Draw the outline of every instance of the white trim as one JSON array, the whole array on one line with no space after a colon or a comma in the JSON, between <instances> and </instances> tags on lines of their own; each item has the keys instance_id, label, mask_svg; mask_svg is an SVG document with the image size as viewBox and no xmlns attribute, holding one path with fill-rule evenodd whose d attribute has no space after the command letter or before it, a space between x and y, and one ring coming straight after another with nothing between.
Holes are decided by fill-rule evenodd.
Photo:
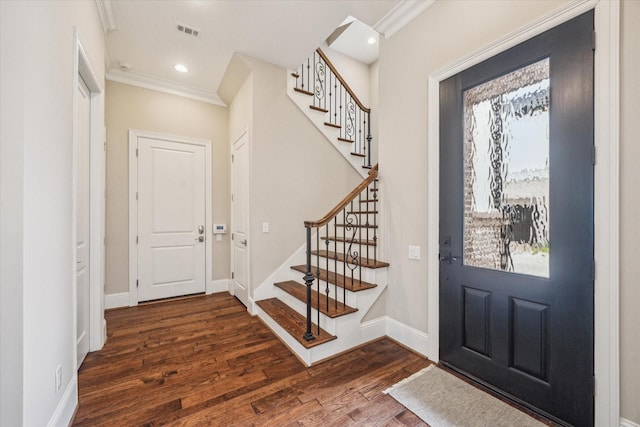
<instances>
[{"instance_id":1,"label":"white trim","mask_svg":"<svg viewBox=\"0 0 640 427\"><path fill-rule=\"evenodd\" d=\"M594 366L596 378L595 415L595 425L617 425L619 421L619 276L618 254L619 226L619 46L619 0L606 1L585 0L570 2L557 10L498 40L484 48L429 76L428 113L428 231L428 334L430 341L428 357L436 363L439 359L439 267L437 258L439 233L439 82L449 77L549 29L569 20L595 7L595 28L599 39L595 57L595 143L598 149L598 159L595 171L595 256L598 268L595 283L595 329Z\"/></svg>"},{"instance_id":2,"label":"white trim","mask_svg":"<svg viewBox=\"0 0 640 427\"><path fill-rule=\"evenodd\" d=\"M111 309L116 308L125 307L129 306L130 297L128 292L119 292L121 293L105 294L105 309Z\"/></svg>"},{"instance_id":3,"label":"white trim","mask_svg":"<svg viewBox=\"0 0 640 427\"><path fill-rule=\"evenodd\" d=\"M78 385L77 387L78 379L77 374L74 374L67 386L63 395L49 421L47 427L67 426L71 424L78 402Z\"/></svg>"},{"instance_id":4,"label":"white trim","mask_svg":"<svg viewBox=\"0 0 640 427\"><path fill-rule=\"evenodd\" d=\"M361 342L368 342L386 335L387 316L382 317L364 322L361 323Z\"/></svg>"},{"instance_id":5,"label":"white trim","mask_svg":"<svg viewBox=\"0 0 640 427\"><path fill-rule=\"evenodd\" d=\"M220 99L216 93L201 89L177 84L168 80L131 70L125 72L114 68L107 70L106 79L112 81L126 84L191 99L220 106L226 106L226 104Z\"/></svg>"},{"instance_id":6,"label":"white trim","mask_svg":"<svg viewBox=\"0 0 640 427\"><path fill-rule=\"evenodd\" d=\"M386 335L420 354L427 356L430 346L430 340L429 335L419 330L398 321L390 317L386 317Z\"/></svg>"},{"instance_id":7,"label":"white trim","mask_svg":"<svg viewBox=\"0 0 640 427\"><path fill-rule=\"evenodd\" d=\"M206 294L209 294L221 292L229 292L230 280L228 279L221 279L219 280L214 280L207 283L206 288Z\"/></svg>"},{"instance_id":8,"label":"white trim","mask_svg":"<svg viewBox=\"0 0 640 427\"><path fill-rule=\"evenodd\" d=\"M211 232L206 232L205 249L205 290L213 275L212 242L213 238L212 191L212 145L210 140L172 135L163 133L130 129L128 142L129 146L129 265L129 306L136 306L138 302L138 294L136 284L138 273L138 255L136 239L138 233L137 226L137 218L138 212L136 196L137 186L138 169L136 152L138 144L138 138L142 137L163 140L171 142L203 146L205 150L205 227Z\"/></svg>"},{"instance_id":9,"label":"white trim","mask_svg":"<svg viewBox=\"0 0 640 427\"><path fill-rule=\"evenodd\" d=\"M78 77L81 76L90 92L90 207L89 310L89 351L95 351L101 349L106 339L102 326L104 319L104 290L105 256L104 238L105 234L105 202L104 193L106 178L105 174L106 164L104 121L104 93L103 88L94 71L90 60L81 40L77 27L74 27L75 56L74 61L74 88L78 86ZM73 245L76 241L76 180L77 126L78 102L74 91L73 105L74 117L72 182L73 200ZM74 312L77 313L77 285L74 272L73 286ZM73 251L73 267L75 271L76 253L74 246ZM77 320L74 313L74 336L76 336Z\"/></svg>"},{"instance_id":10,"label":"white trim","mask_svg":"<svg viewBox=\"0 0 640 427\"><path fill-rule=\"evenodd\" d=\"M425 0L421 1L411 0L402 0L389 12L379 21L374 25L374 29L384 35L387 40L430 6L435 3L436 0Z\"/></svg>"},{"instance_id":11,"label":"white trim","mask_svg":"<svg viewBox=\"0 0 640 427\"><path fill-rule=\"evenodd\" d=\"M102 25L105 35L110 31L118 29L118 27L114 9L113 8L112 0L96 0L96 4L98 12Z\"/></svg>"},{"instance_id":12,"label":"white trim","mask_svg":"<svg viewBox=\"0 0 640 427\"><path fill-rule=\"evenodd\" d=\"M620 420L620 427L640 427L640 424L638 424L629 420L622 418Z\"/></svg>"}]
</instances>

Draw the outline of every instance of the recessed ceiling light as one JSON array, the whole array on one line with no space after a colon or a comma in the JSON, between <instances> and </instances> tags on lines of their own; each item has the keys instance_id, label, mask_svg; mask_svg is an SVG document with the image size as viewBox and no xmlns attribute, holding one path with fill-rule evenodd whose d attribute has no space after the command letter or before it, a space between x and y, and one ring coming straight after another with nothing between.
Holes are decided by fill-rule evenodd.
<instances>
[{"instance_id":1,"label":"recessed ceiling light","mask_svg":"<svg viewBox=\"0 0 640 427\"><path fill-rule=\"evenodd\" d=\"M373 36L369 38L368 41L369 44L375 44L376 42L375 36L374 38Z\"/></svg>"},{"instance_id":2,"label":"recessed ceiling light","mask_svg":"<svg viewBox=\"0 0 640 427\"><path fill-rule=\"evenodd\" d=\"M188 72L188 68L185 65L181 64L176 64L174 67L176 70L182 73L184 73Z\"/></svg>"}]
</instances>

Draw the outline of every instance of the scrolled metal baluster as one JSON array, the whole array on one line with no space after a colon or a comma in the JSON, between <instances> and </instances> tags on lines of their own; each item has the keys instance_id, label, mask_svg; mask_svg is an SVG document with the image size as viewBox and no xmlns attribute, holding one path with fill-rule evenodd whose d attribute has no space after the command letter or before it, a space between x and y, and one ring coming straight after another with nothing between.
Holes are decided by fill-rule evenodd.
<instances>
[{"instance_id":1,"label":"scrolled metal baluster","mask_svg":"<svg viewBox=\"0 0 640 427\"><path fill-rule=\"evenodd\" d=\"M328 237L328 223L325 227L325 242L326 258L325 256L326 264L326 269L325 292L325 306L328 312L329 308L329 296L330 292L329 281L329 247L330 241ZM319 303L320 305L320 300Z\"/></svg>"},{"instance_id":2,"label":"scrolled metal baluster","mask_svg":"<svg viewBox=\"0 0 640 427\"><path fill-rule=\"evenodd\" d=\"M351 201L350 210L346 215L346 221L345 228L346 232L350 234L344 262L350 271L350 277L353 289L355 278L354 270L360 267L360 252L354 249L354 243L356 239L356 234L360 224L358 215L353 212L353 201ZM344 294L344 298L346 298L346 291Z\"/></svg>"},{"instance_id":3,"label":"scrolled metal baluster","mask_svg":"<svg viewBox=\"0 0 640 427\"><path fill-rule=\"evenodd\" d=\"M314 105L321 106L323 101L325 97L325 66L321 59L316 61L314 66L315 70L314 83ZM315 52L314 54L314 61L315 59Z\"/></svg>"},{"instance_id":4,"label":"scrolled metal baluster","mask_svg":"<svg viewBox=\"0 0 640 427\"><path fill-rule=\"evenodd\" d=\"M355 121L355 104L352 98L349 97L346 108L345 123L345 134L346 139L354 140L355 138L354 119Z\"/></svg>"},{"instance_id":5,"label":"scrolled metal baluster","mask_svg":"<svg viewBox=\"0 0 640 427\"><path fill-rule=\"evenodd\" d=\"M336 255L334 258L334 294L337 300L338 290L338 255L337 257L338 251L338 245L337 222L337 215L333 218L334 228L334 251ZM329 273L327 271L327 276Z\"/></svg>"}]
</instances>

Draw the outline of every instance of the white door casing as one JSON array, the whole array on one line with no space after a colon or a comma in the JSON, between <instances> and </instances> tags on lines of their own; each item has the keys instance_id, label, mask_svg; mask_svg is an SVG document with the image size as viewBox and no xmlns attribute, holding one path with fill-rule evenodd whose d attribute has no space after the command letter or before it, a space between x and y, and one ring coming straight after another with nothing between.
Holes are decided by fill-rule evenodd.
<instances>
[{"instance_id":1,"label":"white door casing","mask_svg":"<svg viewBox=\"0 0 640 427\"><path fill-rule=\"evenodd\" d=\"M211 148L210 141L131 130L130 136L130 306L135 305L139 302L204 292L211 279L211 239L212 226L211 211Z\"/></svg>"},{"instance_id":2,"label":"white door casing","mask_svg":"<svg viewBox=\"0 0 640 427\"><path fill-rule=\"evenodd\" d=\"M249 255L249 150L249 137L246 130L232 145L232 234L232 281L231 291L248 309L250 306Z\"/></svg>"},{"instance_id":3,"label":"white door casing","mask_svg":"<svg viewBox=\"0 0 640 427\"><path fill-rule=\"evenodd\" d=\"M77 91L77 120L76 181L76 324L77 367L78 369L89 351L90 275L90 153L91 131L91 109L90 92L82 78L79 75Z\"/></svg>"}]
</instances>

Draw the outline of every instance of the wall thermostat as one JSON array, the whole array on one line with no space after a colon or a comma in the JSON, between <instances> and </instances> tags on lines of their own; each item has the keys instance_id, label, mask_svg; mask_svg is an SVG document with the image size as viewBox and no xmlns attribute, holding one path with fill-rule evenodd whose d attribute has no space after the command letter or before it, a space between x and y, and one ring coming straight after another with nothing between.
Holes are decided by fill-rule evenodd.
<instances>
[{"instance_id":1,"label":"wall thermostat","mask_svg":"<svg viewBox=\"0 0 640 427\"><path fill-rule=\"evenodd\" d=\"M214 224L213 227L213 234L225 234L227 231L226 224Z\"/></svg>"}]
</instances>

